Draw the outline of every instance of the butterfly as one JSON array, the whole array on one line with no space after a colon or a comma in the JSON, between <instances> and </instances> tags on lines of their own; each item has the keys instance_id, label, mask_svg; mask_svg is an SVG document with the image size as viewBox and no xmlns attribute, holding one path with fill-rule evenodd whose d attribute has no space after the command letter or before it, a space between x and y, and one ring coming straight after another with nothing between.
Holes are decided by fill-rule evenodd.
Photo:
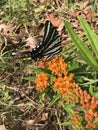
<instances>
[{"instance_id":1,"label":"butterfly","mask_svg":"<svg viewBox=\"0 0 98 130\"><path fill-rule=\"evenodd\" d=\"M47 20L45 24L45 28L44 33L43 40L37 44L35 48L33 48L31 52L26 52L29 53L32 59L36 61L39 59L44 58L42 57L46 57L47 60L51 58L55 55L62 51L61 43L61 39L57 31L50 21Z\"/></svg>"}]
</instances>

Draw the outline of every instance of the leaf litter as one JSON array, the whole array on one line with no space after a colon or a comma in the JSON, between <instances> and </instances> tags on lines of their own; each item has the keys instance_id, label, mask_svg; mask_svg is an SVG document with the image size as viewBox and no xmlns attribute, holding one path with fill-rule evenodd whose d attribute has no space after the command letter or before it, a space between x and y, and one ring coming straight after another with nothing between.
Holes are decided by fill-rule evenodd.
<instances>
[{"instance_id":1,"label":"leaf litter","mask_svg":"<svg viewBox=\"0 0 98 130\"><path fill-rule=\"evenodd\" d=\"M56 130L60 129L60 127L56 125L58 115L56 113L59 108L57 108L58 104L58 102L53 106L55 107L51 108L45 107L44 109L40 107L42 105L36 95L36 91L34 88L34 83L31 81L27 81L22 78L28 75L29 76L34 75L31 71L29 72L27 68L31 65L36 66L38 65L31 60L32 59L18 57L14 57L10 60L6 61L4 57L2 57L4 60L4 64L5 62L10 66L4 67L6 68L0 67L0 83L2 84L6 83L7 88L6 86L5 92L8 91L11 96L11 98L5 103L6 104L1 106L1 110L0 114L4 115L5 116L4 120L0 117L1 122L5 123L5 126L3 126L0 126L2 130L6 130L6 126L11 130L15 129L20 130L27 128L31 130L35 130L35 128L37 128L45 130ZM64 46L69 43L70 39L64 29L63 19L67 19L71 24L74 29L75 29L77 33L81 34L82 31L79 23L77 20L77 16L82 14L82 15L91 25L96 31L97 34L98 32L98 19L97 15L98 12L93 13L91 3L88 2L90 1L83 1L74 3L74 6L71 6L71 8L68 7L63 0L56 0L54 1L52 6L50 6L50 3L45 0L41 1L40 0L36 1L41 4L40 8L37 2L33 0L32 1L34 5L35 3L35 12L33 12L37 14L30 14L30 18L31 16L35 16L31 18L34 19L31 25L31 21L28 25L14 25L14 23L7 23L3 21L0 22L0 46L1 46L3 46L4 42L4 38L6 38L8 47L10 43L11 44L9 49L9 47L4 50L6 53L6 51L10 52L10 49L14 51L17 51L21 49L31 50L35 47L38 42L42 40L43 30L43 26L45 22L48 18L57 29L62 39L62 46ZM61 115L62 120L64 120L64 116L66 119L66 114L62 110ZM47 103L49 103L50 99L46 97L44 102L47 107ZM7 107L7 104L14 106L15 107ZM3 90L1 86L0 90L0 94L1 94ZM73 128L66 128L66 129L70 130ZM98 7L96 7L97 9L96 10L98 11ZM12 45L14 47L11 49ZM83 33L81 37L84 35ZM2 51L2 47L1 47L1 51Z\"/></svg>"}]
</instances>

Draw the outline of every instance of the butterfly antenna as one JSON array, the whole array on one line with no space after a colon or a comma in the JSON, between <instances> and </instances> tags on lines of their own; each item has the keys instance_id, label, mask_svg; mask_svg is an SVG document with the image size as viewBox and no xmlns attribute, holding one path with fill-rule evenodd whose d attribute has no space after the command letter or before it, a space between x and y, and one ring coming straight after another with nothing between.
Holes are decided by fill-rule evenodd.
<instances>
[{"instance_id":1,"label":"butterfly antenna","mask_svg":"<svg viewBox=\"0 0 98 130\"><path fill-rule=\"evenodd\" d=\"M29 51L23 51L19 52L12 52L12 56L15 56L25 54L31 54L31 52Z\"/></svg>"}]
</instances>

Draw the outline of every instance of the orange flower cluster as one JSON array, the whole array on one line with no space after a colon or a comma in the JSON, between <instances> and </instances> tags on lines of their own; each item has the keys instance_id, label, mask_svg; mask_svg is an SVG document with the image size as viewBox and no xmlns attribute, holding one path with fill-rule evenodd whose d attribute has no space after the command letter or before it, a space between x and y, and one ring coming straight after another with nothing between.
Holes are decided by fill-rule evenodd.
<instances>
[{"instance_id":1,"label":"orange flower cluster","mask_svg":"<svg viewBox=\"0 0 98 130\"><path fill-rule=\"evenodd\" d=\"M87 108L89 105L89 108L87 112L85 112L85 119L87 122L86 128L91 129L89 130L94 130L92 129L96 128L96 123L98 123L98 101L95 97L91 97L91 98L90 102L85 103L85 109L87 104Z\"/></svg>"},{"instance_id":2,"label":"orange flower cluster","mask_svg":"<svg viewBox=\"0 0 98 130\"><path fill-rule=\"evenodd\" d=\"M90 130L92 130L96 127L96 123L98 123L98 101L94 96L92 97L91 98L90 94L88 94L86 90L83 91L80 87L78 88L77 86L76 92L75 90L77 97L78 97L80 101L78 102L83 106L81 107L85 109L85 119L87 123L86 128Z\"/></svg>"},{"instance_id":3,"label":"orange flower cluster","mask_svg":"<svg viewBox=\"0 0 98 130\"><path fill-rule=\"evenodd\" d=\"M47 62L47 63L49 70L51 70L56 76L57 77L53 78L54 86L53 86L56 90L56 91L62 95L64 97L68 91L71 87L73 83L73 76L75 75L71 74L68 75L67 66L67 65L62 57L59 56L58 58L54 58L50 61Z\"/></svg>"},{"instance_id":4,"label":"orange flower cluster","mask_svg":"<svg viewBox=\"0 0 98 130\"><path fill-rule=\"evenodd\" d=\"M98 123L98 101L95 97L91 97L88 93L87 91L83 90L74 82L73 77L75 75L71 74L68 74L67 68L67 64L65 63L63 58L61 57L57 57L59 58L53 58L52 60L48 61L44 61L44 64L40 65L43 67L41 68L47 69L51 71L53 75L52 79L53 83L53 86L60 95L65 98L67 104L68 103L79 103L82 107L84 109L85 115L85 119L87 123L86 128L90 130L92 130L96 127L96 123ZM36 85L36 89L40 92L46 91L45 90L49 85L49 80L46 74L44 73L39 73L41 74L37 74L35 81L34 81ZM82 129L81 122L81 121L79 117L77 116L80 116L76 114L74 115L73 115L70 121L73 122L73 126L75 129L76 130L80 130L81 127Z\"/></svg>"},{"instance_id":5,"label":"orange flower cluster","mask_svg":"<svg viewBox=\"0 0 98 130\"><path fill-rule=\"evenodd\" d=\"M40 63L40 67L43 68L50 70L54 76L54 78L52 80L54 83L53 87L55 88L58 93L59 93L64 97L66 93L67 91L68 93L68 91L71 87L73 83L73 76L75 75L71 74L68 75L67 66L67 65L64 60L61 56L57 57L58 58L54 57L52 60L48 61L45 61L44 59L44 61Z\"/></svg>"},{"instance_id":6,"label":"orange flower cluster","mask_svg":"<svg viewBox=\"0 0 98 130\"><path fill-rule=\"evenodd\" d=\"M44 92L47 87L48 85L49 87L48 79L47 75L44 73L40 73L39 75L38 73L34 82L36 85L36 90L40 92Z\"/></svg>"},{"instance_id":7,"label":"orange flower cluster","mask_svg":"<svg viewBox=\"0 0 98 130\"><path fill-rule=\"evenodd\" d=\"M85 116L85 121L87 122L86 127L87 129L92 130L95 128L96 128L96 124L98 123L98 100L93 96L92 98L90 95L86 90L82 90L78 85L79 84L74 83L72 87L70 88L65 97L66 103L79 103L83 106L81 107L84 108Z\"/></svg>"},{"instance_id":8,"label":"orange flower cluster","mask_svg":"<svg viewBox=\"0 0 98 130\"><path fill-rule=\"evenodd\" d=\"M71 115L70 118L69 122L70 122L74 130L82 130L83 128L81 123L82 121L82 117L77 113L75 113Z\"/></svg>"},{"instance_id":9,"label":"orange flower cluster","mask_svg":"<svg viewBox=\"0 0 98 130\"><path fill-rule=\"evenodd\" d=\"M79 98L76 93L77 93L77 91L79 88L77 84L75 82L66 94L66 96L64 97L66 101L66 104L72 103L73 104L79 103Z\"/></svg>"}]
</instances>

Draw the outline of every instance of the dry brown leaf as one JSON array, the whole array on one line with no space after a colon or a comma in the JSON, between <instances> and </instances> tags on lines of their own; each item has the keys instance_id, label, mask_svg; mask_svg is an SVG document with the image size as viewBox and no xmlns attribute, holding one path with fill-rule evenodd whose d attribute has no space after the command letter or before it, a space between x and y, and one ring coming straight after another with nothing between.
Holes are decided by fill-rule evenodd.
<instances>
[{"instance_id":1,"label":"dry brown leaf","mask_svg":"<svg viewBox=\"0 0 98 130\"><path fill-rule=\"evenodd\" d=\"M60 34L63 28L64 28L64 24L63 21L62 21L59 26L57 30L58 30L59 33L60 31Z\"/></svg>"},{"instance_id":2,"label":"dry brown leaf","mask_svg":"<svg viewBox=\"0 0 98 130\"><path fill-rule=\"evenodd\" d=\"M77 29L79 26L79 25L78 21L74 19L71 23L72 27Z\"/></svg>"},{"instance_id":3,"label":"dry brown leaf","mask_svg":"<svg viewBox=\"0 0 98 130\"><path fill-rule=\"evenodd\" d=\"M31 130L35 130L35 127L44 127L45 125L46 124L35 123L35 121L33 120L28 120L24 122L24 125Z\"/></svg>"},{"instance_id":4,"label":"dry brown leaf","mask_svg":"<svg viewBox=\"0 0 98 130\"><path fill-rule=\"evenodd\" d=\"M58 28L61 23L61 21L57 16L55 13L52 13L48 14L48 19L53 25L53 26Z\"/></svg>"},{"instance_id":5,"label":"dry brown leaf","mask_svg":"<svg viewBox=\"0 0 98 130\"><path fill-rule=\"evenodd\" d=\"M78 10L74 12L74 18L75 18L81 14L81 12L82 11Z\"/></svg>"},{"instance_id":6,"label":"dry brown leaf","mask_svg":"<svg viewBox=\"0 0 98 130\"><path fill-rule=\"evenodd\" d=\"M7 24L7 25L3 23L1 23L0 26L0 33L1 35L5 35L8 34L13 33L13 32L16 27L11 24Z\"/></svg>"},{"instance_id":7,"label":"dry brown leaf","mask_svg":"<svg viewBox=\"0 0 98 130\"><path fill-rule=\"evenodd\" d=\"M26 126L32 126L32 125L34 122L34 120L26 120L25 122Z\"/></svg>"},{"instance_id":8,"label":"dry brown leaf","mask_svg":"<svg viewBox=\"0 0 98 130\"><path fill-rule=\"evenodd\" d=\"M42 121L46 121L44 120L48 119L48 113L43 113L41 119Z\"/></svg>"},{"instance_id":9,"label":"dry brown leaf","mask_svg":"<svg viewBox=\"0 0 98 130\"><path fill-rule=\"evenodd\" d=\"M0 130L7 130L4 125L0 125Z\"/></svg>"},{"instance_id":10,"label":"dry brown leaf","mask_svg":"<svg viewBox=\"0 0 98 130\"><path fill-rule=\"evenodd\" d=\"M3 23L0 23L0 34L8 39L7 40L7 41L13 44L17 44L21 42L20 41L23 37L25 35L15 33L14 31L16 27L16 26L11 25L13 24L7 24L7 25Z\"/></svg>"},{"instance_id":11,"label":"dry brown leaf","mask_svg":"<svg viewBox=\"0 0 98 130\"><path fill-rule=\"evenodd\" d=\"M48 113L44 113L38 116L38 117L33 120L25 120L24 123L25 126L30 129L34 129L36 127L45 127L43 126L47 125ZM43 122L43 123L42 124L42 122Z\"/></svg>"},{"instance_id":12,"label":"dry brown leaf","mask_svg":"<svg viewBox=\"0 0 98 130\"><path fill-rule=\"evenodd\" d=\"M33 48L35 48L38 42L37 38L36 37L32 37L31 35L24 41L26 42L25 47L30 51L32 51Z\"/></svg>"},{"instance_id":13,"label":"dry brown leaf","mask_svg":"<svg viewBox=\"0 0 98 130\"><path fill-rule=\"evenodd\" d=\"M22 42L20 42L24 35L20 34L9 34L7 35L3 35L7 38L8 42L9 42L13 44L18 44Z\"/></svg>"},{"instance_id":14,"label":"dry brown leaf","mask_svg":"<svg viewBox=\"0 0 98 130\"><path fill-rule=\"evenodd\" d=\"M89 20L92 18L92 11L91 10L87 12L89 13L86 14L86 19Z\"/></svg>"}]
</instances>

